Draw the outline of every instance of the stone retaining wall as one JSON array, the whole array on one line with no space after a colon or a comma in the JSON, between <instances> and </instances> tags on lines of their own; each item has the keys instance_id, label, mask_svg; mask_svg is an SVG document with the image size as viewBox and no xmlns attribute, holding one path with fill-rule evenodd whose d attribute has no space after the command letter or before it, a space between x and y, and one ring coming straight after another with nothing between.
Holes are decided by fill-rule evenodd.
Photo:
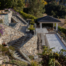
<instances>
[{"instance_id":1,"label":"stone retaining wall","mask_svg":"<svg viewBox=\"0 0 66 66\"><path fill-rule=\"evenodd\" d=\"M11 23L12 13L12 11L9 11L11 12L7 12L9 13L5 15L6 14L1 14L0 17L0 19L2 19L4 24L8 25L5 23L5 16L8 15L7 21L8 19L8 24Z\"/></svg>"},{"instance_id":2,"label":"stone retaining wall","mask_svg":"<svg viewBox=\"0 0 66 66\"><path fill-rule=\"evenodd\" d=\"M2 41L6 43L15 41L21 37L25 35L23 33L12 28L3 24L0 25L2 25L4 29L4 33L2 37L1 35L1 39L4 40Z\"/></svg>"},{"instance_id":3,"label":"stone retaining wall","mask_svg":"<svg viewBox=\"0 0 66 66\"><path fill-rule=\"evenodd\" d=\"M8 14L8 18L10 24L11 23L12 13L12 12L11 10Z\"/></svg>"},{"instance_id":4,"label":"stone retaining wall","mask_svg":"<svg viewBox=\"0 0 66 66\"><path fill-rule=\"evenodd\" d=\"M33 36L27 43L25 43L23 47L25 50L22 50L26 55L29 55L24 52L29 51L27 52L34 56L37 55L37 36Z\"/></svg>"}]
</instances>

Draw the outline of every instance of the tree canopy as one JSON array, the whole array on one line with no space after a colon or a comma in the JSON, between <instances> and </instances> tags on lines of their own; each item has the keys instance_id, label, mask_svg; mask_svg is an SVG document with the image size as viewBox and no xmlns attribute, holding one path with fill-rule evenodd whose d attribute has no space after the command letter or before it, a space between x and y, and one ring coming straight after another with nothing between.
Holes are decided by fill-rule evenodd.
<instances>
[{"instance_id":1,"label":"tree canopy","mask_svg":"<svg viewBox=\"0 0 66 66\"><path fill-rule=\"evenodd\" d=\"M23 8L24 6L24 0L0 0L1 4L0 9L9 8L15 8L13 7L18 8Z\"/></svg>"},{"instance_id":2,"label":"tree canopy","mask_svg":"<svg viewBox=\"0 0 66 66\"><path fill-rule=\"evenodd\" d=\"M57 18L59 17L60 18L64 18L66 15L66 7L63 5L57 5L56 3L52 3L47 5L46 4L45 9L47 14L50 15L51 15Z\"/></svg>"},{"instance_id":3,"label":"tree canopy","mask_svg":"<svg viewBox=\"0 0 66 66\"><path fill-rule=\"evenodd\" d=\"M39 17L39 15L41 15L44 9L43 10L44 4L42 1L37 2L39 1L37 0L32 0L29 7L29 13L31 14Z\"/></svg>"}]
</instances>

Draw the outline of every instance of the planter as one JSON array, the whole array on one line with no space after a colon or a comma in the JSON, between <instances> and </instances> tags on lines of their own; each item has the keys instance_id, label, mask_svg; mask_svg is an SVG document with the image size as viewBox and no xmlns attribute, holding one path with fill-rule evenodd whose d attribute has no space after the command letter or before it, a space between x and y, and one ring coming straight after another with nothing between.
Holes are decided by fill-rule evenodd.
<instances>
[{"instance_id":1,"label":"planter","mask_svg":"<svg viewBox=\"0 0 66 66\"><path fill-rule=\"evenodd\" d=\"M34 31L32 30L30 30L30 33L34 34Z\"/></svg>"},{"instance_id":2,"label":"planter","mask_svg":"<svg viewBox=\"0 0 66 66\"><path fill-rule=\"evenodd\" d=\"M8 46L4 43L2 43L3 46Z\"/></svg>"}]
</instances>

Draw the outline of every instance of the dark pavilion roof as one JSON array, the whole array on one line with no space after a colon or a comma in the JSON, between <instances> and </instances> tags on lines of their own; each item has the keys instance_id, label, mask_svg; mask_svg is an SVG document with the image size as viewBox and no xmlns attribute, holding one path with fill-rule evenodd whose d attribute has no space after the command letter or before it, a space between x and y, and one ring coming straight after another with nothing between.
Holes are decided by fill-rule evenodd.
<instances>
[{"instance_id":1,"label":"dark pavilion roof","mask_svg":"<svg viewBox=\"0 0 66 66\"><path fill-rule=\"evenodd\" d=\"M55 22L61 22L61 21L53 17L49 16L44 16L46 17L38 18L37 21L38 22L40 23L41 22L50 22L48 23Z\"/></svg>"}]
</instances>

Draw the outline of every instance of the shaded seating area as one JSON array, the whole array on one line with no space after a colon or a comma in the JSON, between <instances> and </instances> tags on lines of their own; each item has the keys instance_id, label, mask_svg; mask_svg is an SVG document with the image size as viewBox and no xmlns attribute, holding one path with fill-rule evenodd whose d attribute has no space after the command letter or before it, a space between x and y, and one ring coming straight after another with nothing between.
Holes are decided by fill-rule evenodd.
<instances>
[{"instance_id":1,"label":"shaded seating area","mask_svg":"<svg viewBox=\"0 0 66 66\"><path fill-rule=\"evenodd\" d=\"M62 22L61 21L53 17L49 16L45 16L45 17L38 18L36 24L36 28L42 28L40 29L47 28L48 31L53 31L55 29L57 32L58 30L58 23Z\"/></svg>"}]
</instances>

